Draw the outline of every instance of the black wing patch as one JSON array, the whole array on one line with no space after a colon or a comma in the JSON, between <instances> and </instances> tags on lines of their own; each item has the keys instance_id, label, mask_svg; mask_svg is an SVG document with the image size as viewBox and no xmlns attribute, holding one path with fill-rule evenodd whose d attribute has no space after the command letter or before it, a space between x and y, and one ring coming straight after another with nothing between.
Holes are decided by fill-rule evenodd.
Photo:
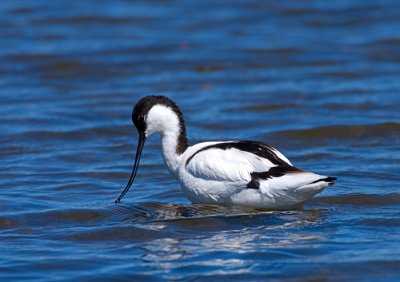
<instances>
[{"instance_id":1,"label":"black wing patch","mask_svg":"<svg viewBox=\"0 0 400 282\"><path fill-rule=\"evenodd\" d=\"M331 183L333 184L336 179L337 181L337 178L335 177L327 177L325 178L319 179L310 183L311 184L316 183L322 181L326 182Z\"/></svg>"},{"instance_id":2,"label":"black wing patch","mask_svg":"<svg viewBox=\"0 0 400 282\"><path fill-rule=\"evenodd\" d=\"M197 151L191 156L186 160L186 166L192 160L195 155L203 151L210 149L220 149L225 150L233 148L243 151L252 153L262 158L268 159L270 161L274 164L280 166L291 166L283 160L278 157L274 151L273 147L267 145L260 142L250 141L239 141L237 142L232 142L220 143L207 146Z\"/></svg>"},{"instance_id":3,"label":"black wing patch","mask_svg":"<svg viewBox=\"0 0 400 282\"><path fill-rule=\"evenodd\" d=\"M260 180L264 180L269 179L275 177L279 177L291 172L300 172L304 171L296 167L288 165L283 165L285 166L279 166L273 167L267 171L263 172L252 172L251 175L251 181L247 184L247 188L254 189L259 189L260 185Z\"/></svg>"}]
</instances>

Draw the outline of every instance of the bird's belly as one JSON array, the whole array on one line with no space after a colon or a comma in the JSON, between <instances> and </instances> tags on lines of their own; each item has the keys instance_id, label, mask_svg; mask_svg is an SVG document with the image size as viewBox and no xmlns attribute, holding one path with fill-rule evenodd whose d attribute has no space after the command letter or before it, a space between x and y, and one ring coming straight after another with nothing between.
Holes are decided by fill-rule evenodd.
<instances>
[{"instance_id":1,"label":"bird's belly","mask_svg":"<svg viewBox=\"0 0 400 282\"><path fill-rule=\"evenodd\" d=\"M243 181L224 181L205 179L196 177L185 171L180 171L177 178L180 182L182 190L185 195L192 203L205 204L215 204L229 206L235 205L259 208L274 209L286 209L296 207L302 204L305 200L322 191L324 187L328 185L323 183L319 186L314 183L315 189L303 189L308 187L307 185L299 187L293 187L279 186L265 187L257 189L247 187L247 182Z\"/></svg>"},{"instance_id":2,"label":"bird's belly","mask_svg":"<svg viewBox=\"0 0 400 282\"><path fill-rule=\"evenodd\" d=\"M245 206L249 207L271 209L286 209L294 207L299 206L300 202L292 198L287 196L278 198L273 195L264 194L258 189L247 189L242 191L231 196L230 201L231 205Z\"/></svg>"},{"instance_id":3,"label":"bird's belly","mask_svg":"<svg viewBox=\"0 0 400 282\"><path fill-rule=\"evenodd\" d=\"M285 209L294 207L299 205L299 202L292 198L287 196L278 198L270 195L264 194L258 189L250 189L242 185L240 187L234 186L234 183L214 181L199 179L187 181L181 181L181 187L184 194L192 203L199 204L212 204L228 206L244 206L257 208L276 209Z\"/></svg>"},{"instance_id":4,"label":"bird's belly","mask_svg":"<svg viewBox=\"0 0 400 282\"><path fill-rule=\"evenodd\" d=\"M236 183L225 181L220 181L197 178L187 173L181 173L178 178L181 185L182 191L189 200L193 203L205 204L209 204L230 205L231 203L230 199L232 195L245 188L244 183Z\"/></svg>"}]
</instances>

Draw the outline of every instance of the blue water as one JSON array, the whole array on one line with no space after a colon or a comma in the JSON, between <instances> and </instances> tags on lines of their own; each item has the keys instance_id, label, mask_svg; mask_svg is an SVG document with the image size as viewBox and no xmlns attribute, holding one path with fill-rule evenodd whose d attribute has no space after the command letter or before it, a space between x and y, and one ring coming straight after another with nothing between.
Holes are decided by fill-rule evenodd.
<instances>
[{"instance_id":1,"label":"blue water","mask_svg":"<svg viewBox=\"0 0 400 282\"><path fill-rule=\"evenodd\" d=\"M396 1L207 1L18 1L4 0L0 5L0 280L57 281L141 280L210 281L311 280L322 281L398 281L400 277L400 110L400 3ZM190 144L206 140L251 139L275 145L297 166L323 174L338 177L338 183L306 203L302 210L264 211L238 207L228 208L190 204L162 163L158 137L148 139L135 185L120 204L113 204L129 179L138 137L130 118L132 107L137 100L149 94L163 94L175 100L185 114Z\"/></svg>"}]
</instances>

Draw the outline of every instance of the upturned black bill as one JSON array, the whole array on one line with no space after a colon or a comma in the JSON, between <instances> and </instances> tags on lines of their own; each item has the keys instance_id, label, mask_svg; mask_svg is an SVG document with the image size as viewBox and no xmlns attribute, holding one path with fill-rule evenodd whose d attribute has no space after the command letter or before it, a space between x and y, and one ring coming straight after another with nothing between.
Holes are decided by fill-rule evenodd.
<instances>
[{"instance_id":1,"label":"upturned black bill","mask_svg":"<svg viewBox=\"0 0 400 282\"><path fill-rule=\"evenodd\" d=\"M121 200L129 190L133 182L136 175L138 169L142 151L144 146L145 141L146 139L144 134L139 134L139 139L136 154L135 161L131 175L127 185L121 194L117 199L115 202L116 203L120 203Z\"/></svg>"}]
</instances>

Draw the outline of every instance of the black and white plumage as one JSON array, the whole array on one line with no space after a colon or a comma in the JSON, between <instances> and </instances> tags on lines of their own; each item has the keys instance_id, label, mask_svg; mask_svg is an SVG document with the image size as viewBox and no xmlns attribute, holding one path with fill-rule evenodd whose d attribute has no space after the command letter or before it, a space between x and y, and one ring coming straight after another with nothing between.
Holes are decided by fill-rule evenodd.
<instances>
[{"instance_id":1,"label":"black and white plumage","mask_svg":"<svg viewBox=\"0 0 400 282\"><path fill-rule=\"evenodd\" d=\"M328 186L334 184L336 178L319 175L296 167L281 153L273 147L259 142L249 141L204 142L189 147L187 142L185 125L181 112L174 102L163 96L147 96L138 101L132 112L132 119L139 133L139 141L134 165L130 179L126 187L116 202L120 202L131 186L138 170L141 154L146 138L155 133L160 133L161 138L163 158L170 172L180 183L184 194L194 203L229 205L238 205L261 208L282 209L296 206L318 193Z\"/></svg>"}]
</instances>

